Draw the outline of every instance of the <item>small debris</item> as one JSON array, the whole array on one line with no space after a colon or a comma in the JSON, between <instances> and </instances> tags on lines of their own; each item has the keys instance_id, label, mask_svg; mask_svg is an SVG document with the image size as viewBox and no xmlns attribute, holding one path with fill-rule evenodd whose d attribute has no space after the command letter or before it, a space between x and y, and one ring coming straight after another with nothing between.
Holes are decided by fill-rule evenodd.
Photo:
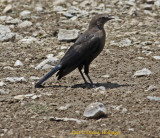
<instances>
[{"instance_id":1,"label":"small debris","mask_svg":"<svg viewBox=\"0 0 160 138\"><path fill-rule=\"evenodd\" d=\"M6 81L13 82L26 82L27 80L23 77L8 77L7 76Z\"/></svg>"},{"instance_id":2,"label":"small debris","mask_svg":"<svg viewBox=\"0 0 160 138\"><path fill-rule=\"evenodd\" d=\"M35 42L36 43L38 43L38 40L36 38L29 36L31 37L26 37L18 41L21 43L27 44L31 44Z\"/></svg>"},{"instance_id":3,"label":"small debris","mask_svg":"<svg viewBox=\"0 0 160 138\"><path fill-rule=\"evenodd\" d=\"M39 6L37 6L36 8L35 6L35 11L38 12L43 12L43 8Z\"/></svg>"},{"instance_id":4,"label":"small debris","mask_svg":"<svg viewBox=\"0 0 160 138\"><path fill-rule=\"evenodd\" d=\"M58 35L58 40L61 41L71 41L77 39L79 34L79 30L74 29L72 30L60 29Z\"/></svg>"},{"instance_id":5,"label":"small debris","mask_svg":"<svg viewBox=\"0 0 160 138\"><path fill-rule=\"evenodd\" d=\"M2 89L0 89L0 95L8 94L5 92L7 91L5 91Z\"/></svg>"},{"instance_id":6,"label":"small debris","mask_svg":"<svg viewBox=\"0 0 160 138\"><path fill-rule=\"evenodd\" d=\"M12 70L16 70L15 69L9 66L5 66L4 69Z\"/></svg>"},{"instance_id":7,"label":"small debris","mask_svg":"<svg viewBox=\"0 0 160 138\"><path fill-rule=\"evenodd\" d=\"M54 117L50 117L50 121L66 121L64 122L69 121L74 121L78 124L89 122L86 120L80 120L73 118L62 118Z\"/></svg>"},{"instance_id":8,"label":"small debris","mask_svg":"<svg viewBox=\"0 0 160 138\"><path fill-rule=\"evenodd\" d=\"M17 60L14 65L15 66L23 66L23 63L19 60Z\"/></svg>"},{"instance_id":9,"label":"small debris","mask_svg":"<svg viewBox=\"0 0 160 138\"><path fill-rule=\"evenodd\" d=\"M127 38L122 40L121 39L120 46L121 47L131 46L131 42L133 42L129 39Z\"/></svg>"},{"instance_id":10,"label":"small debris","mask_svg":"<svg viewBox=\"0 0 160 138\"><path fill-rule=\"evenodd\" d=\"M131 131L134 131L134 128L130 128L127 130Z\"/></svg>"},{"instance_id":11,"label":"small debris","mask_svg":"<svg viewBox=\"0 0 160 138\"><path fill-rule=\"evenodd\" d=\"M22 100L26 97L23 95L18 95L13 97L15 98L14 99L18 100Z\"/></svg>"},{"instance_id":12,"label":"small debris","mask_svg":"<svg viewBox=\"0 0 160 138\"><path fill-rule=\"evenodd\" d=\"M105 91L107 89L103 86L102 86L95 88L95 91L99 91L100 90Z\"/></svg>"},{"instance_id":13,"label":"small debris","mask_svg":"<svg viewBox=\"0 0 160 138\"><path fill-rule=\"evenodd\" d=\"M160 56L153 56L154 59L159 60L160 60Z\"/></svg>"},{"instance_id":14,"label":"small debris","mask_svg":"<svg viewBox=\"0 0 160 138\"><path fill-rule=\"evenodd\" d=\"M31 12L27 10L25 10L20 13L20 17L23 19L30 19L31 15Z\"/></svg>"},{"instance_id":15,"label":"small debris","mask_svg":"<svg viewBox=\"0 0 160 138\"><path fill-rule=\"evenodd\" d=\"M88 118L98 118L104 116L106 116L107 112L106 108L103 103L97 102L96 103L92 103L86 107L83 115L84 116Z\"/></svg>"},{"instance_id":16,"label":"small debris","mask_svg":"<svg viewBox=\"0 0 160 138\"><path fill-rule=\"evenodd\" d=\"M32 26L32 22L28 21L24 21L24 22L18 24L18 27L24 29L22 28L26 28Z\"/></svg>"},{"instance_id":17,"label":"small debris","mask_svg":"<svg viewBox=\"0 0 160 138\"><path fill-rule=\"evenodd\" d=\"M104 78L109 78L111 76L108 74L101 76Z\"/></svg>"},{"instance_id":18,"label":"small debris","mask_svg":"<svg viewBox=\"0 0 160 138\"><path fill-rule=\"evenodd\" d=\"M0 87L5 86L6 85L2 80L0 83Z\"/></svg>"},{"instance_id":19,"label":"small debris","mask_svg":"<svg viewBox=\"0 0 160 138\"><path fill-rule=\"evenodd\" d=\"M149 70L145 68L141 69L143 70L139 70L134 73L134 77L148 76L152 74L153 73Z\"/></svg>"},{"instance_id":20,"label":"small debris","mask_svg":"<svg viewBox=\"0 0 160 138\"><path fill-rule=\"evenodd\" d=\"M159 101L160 99L160 97L147 96L148 99L151 100Z\"/></svg>"}]
</instances>

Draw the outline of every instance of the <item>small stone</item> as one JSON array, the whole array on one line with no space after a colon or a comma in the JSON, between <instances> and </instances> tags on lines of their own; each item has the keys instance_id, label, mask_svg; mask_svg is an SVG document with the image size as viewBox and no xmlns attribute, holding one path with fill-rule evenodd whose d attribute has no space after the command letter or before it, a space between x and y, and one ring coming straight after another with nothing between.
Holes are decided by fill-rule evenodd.
<instances>
[{"instance_id":1,"label":"small stone","mask_svg":"<svg viewBox=\"0 0 160 138\"><path fill-rule=\"evenodd\" d=\"M26 82L27 80L23 77L8 77L7 76L6 81L13 82Z\"/></svg>"},{"instance_id":2,"label":"small stone","mask_svg":"<svg viewBox=\"0 0 160 138\"><path fill-rule=\"evenodd\" d=\"M160 60L160 56L153 56L154 59L159 60Z\"/></svg>"},{"instance_id":3,"label":"small stone","mask_svg":"<svg viewBox=\"0 0 160 138\"><path fill-rule=\"evenodd\" d=\"M30 19L31 15L31 12L27 10L25 10L20 13L20 17L23 19Z\"/></svg>"},{"instance_id":4,"label":"small stone","mask_svg":"<svg viewBox=\"0 0 160 138\"><path fill-rule=\"evenodd\" d=\"M157 8L160 8L160 0L156 0L154 4Z\"/></svg>"},{"instance_id":5,"label":"small stone","mask_svg":"<svg viewBox=\"0 0 160 138\"><path fill-rule=\"evenodd\" d=\"M63 111L66 110L72 106L71 104L67 104L64 106L62 106L58 109Z\"/></svg>"},{"instance_id":6,"label":"small stone","mask_svg":"<svg viewBox=\"0 0 160 138\"><path fill-rule=\"evenodd\" d=\"M32 22L28 21L25 21L19 24L18 25L19 28L26 28L32 26Z\"/></svg>"},{"instance_id":7,"label":"small stone","mask_svg":"<svg viewBox=\"0 0 160 138\"><path fill-rule=\"evenodd\" d=\"M100 90L105 91L107 89L103 86L102 86L95 88L95 91L99 91Z\"/></svg>"},{"instance_id":8,"label":"small stone","mask_svg":"<svg viewBox=\"0 0 160 138\"><path fill-rule=\"evenodd\" d=\"M122 113L126 113L127 111L126 107L125 109L124 107L122 110Z\"/></svg>"},{"instance_id":9,"label":"small stone","mask_svg":"<svg viewBox=\"0 0 160 138\"><path fill-rule=\"evenodd\" d=\"M129 39L127 38L122 40L121 39L120 46L122 46L120 47L131 46L131 42L133 42Z\"/></svg>"},{"instance_id":10,"label":"small stone","mask_svg":"<svg viewBox=\"0 0 160 138\"><path fill-rule=\"evenodd\" d=\"M88 118L98 118L102 116L106 116L107 112L106 108L103 103L97 102L96 103L92 103L86 107L83 115L84 116Z\"/></svg>"},{"instance_id":11,"label":"small stone","mask_svg":"<svg viewBox=\"0 0 160 138\"><path fill-rule=\"evenodd\" d=\"M5 66L4 69L15 70L15 69L9 66Z\"/></svg>"},{"instance_id":12,"label":"small stone","mask_svg":"<svg viewBox=\"0 0 160 138\"><path fill-rule=\"evenodd\" d=\"M157 87L152 85L150 86L149 86L147 90L144 91L153 91L157 90Z\"/></svg>"},{"instance_id":13,"label":"small stone","mask_svg":"<svg viewBox=\"0 0 160 138\"><path fill-rule=\"evenodd\" d=\"M134 73L134 77L148 76L152 74L153 73L149 70L145 68L141 69L143 70L139 70Z\"/></svg>"},{"instance_id":14,"label":"small stone","mask_svg":"<svg viewBox=\"0 0 160 138\"><path fill-rule=\"evenodd\" d=\"M54 67L53 66L48 64L46 64L41 68L44 70L50 69Z\"/></svg>"},{"instance_id":15,"label":"small stone","mask_svg":"<svg viewBox=\"0 0 160 138\"><path fill-rule=\"evenodd\" d=\"M5 22L8 24L17 24L23 22L19 19L18 18L12 19L14 18L10 19L6 19Z\"/></svg>"},{"instance_id":16,"label":"small stone","mask_svg":"<svg viewBox=\"0 0 160 138\"><path fill-rule=\"evenodd\" d=\"M19 60L17 60L14 65L15 66L23 66L23 63Z\"/></svg>"},{"instance_id":17,"label":"small stone","mask_svg":"<svg viewBox=\"0 0 160 138\"><path fill-rule=\"evenodd\" d=\"M6 85L2 80L0 83L0 87L5 86Z\"/></svg>"},{"instance_id":18,"label":"small stone","mask_svg":"<svg viewBox=\"0 0 160 138\"><path fill-rule=\"evenodd\" d=\"M25 98L29 98L35 95L33 94L25 94L24 96Z\"/></svg>"},{"instance_id":19,"label":"small stone","mask_svg":"<svg viewBox=\"0 0 160 138\"><path fill-rule=\"evenodd\" d=\"M7 93L2 89L0 89L0 95L3 95Z\"/></svg>"},{"instance_id":20,"label":"small stone","mask_svg":"<svg viewBox=\"0 0 160 138\"><path fill-rule=\"evenodd\" d=\"M35 76L31 76L30 79L31 80L39 80L40 78Z\"/></svg>"},{"instance_id":21,"label":"small stone","mask_svg":"<svg viewBox=\"0 0 160 138\"><path fill-rule=\"evenodd\" d=\"M35 11L38 12L42 12L43 10L43 8L39 6L37 6L36 8L35 6Z\"/></svg>"},{"instance_id":22,"label":"small stone","mask_svg":"<svg viewBox=\"0 0 160 138\"><path fill-rule=\"evenodd\" d=\"M147 96L148 99L151 100L159 101L160 99L160 97Z\"/></svg>"},{"instance_id":23,"label":"small stone","mask_svg":"<svg viewBox=\"0 0 160 138\"><path fill-rule=\"evenodd\" d=\"M34 68L37 69L42 69L44 65L45 66L47 64L54 66L57 64L58 60L59 59L55 57L51 57L43 61Z\"/></svg>"},{"instance_id":24,"label":"small stone","mask_svg":"<svg viewBox=\"0 0 160 138\"><path fill-rule=\"evenodd\" d=\"M69 13L65 12L64 11L63 15L68 18L74 17L73 16L73 15Z\"/></svg>"},{"instance_id":25,"label":"small stone","mask_svg":"<svg viewBox=\"0 0 160 138\"><path fill-rule=\"evenodd\" d=\"M33 99L33 100L38 98L42 96L40 95L35 95L30 98Z\"/></svg>"},{"instance_id":26,"label":"small stone","mask_svg":"<svg viewBox=\"0 0 160 138\"><path fill-rule=\"evenodd\" d=\"M109 78L111 76L108 74L101 76L104 78Z\"/></svg>"},{"instance_id":27,"label":"small stone","mask_svg":"<svg viewBox=\"0 0 160 138\"><path fill-rule=\"evenodd\" d=\"M10 4L8 4L3 11L3 13L7 13L12 11L12 5Z\"/></svg>"},{"instance_id":28,"label":"small stone","mask_svg":"<svg viewBox=\"0 0 160 138\"><path fill-rule=\"evenodd\" d=\"M15 36L15 34L11 32L12 31L8 28L10 27L5 26L0 24L0 41L2 42L7 41L14 40Z\"/></svg>"},{"instance_id":29,"label":"small stone","mask_svg":"<svg viewBox=\"0 0 160 138\"><path fill-rule=\"evenodd\" d=\"M71 41L77 39L79 34L79 30L74 29L72 30L60 29L58 35L58 40L61 41Z\"/></svg>"},{"instance_id":30,"label":"small stone","mask_svg":"<svg viewBox=\"0 0 160 138\"><path fill-rule=\"evenodd\" d=\"M134 131L134 128L130 128L127 130L131 131Z\"/></svg>"},{"instance_id":31,"label":"small stone","mask_svg":"<svg viewBox=\"0 0 160 138\"><path fill-rule=\"evenodd\" d=\"M55 55L53 54L49 54L45 56L48 58L51 58Z\"/></svg>"},{"instance_id":32,"label":"small stone","mask_svg":"<svg viewBox=\"0 0 160 138\"><path fill-rule=\"evenodd\" d=\"M15 98L14 99L18 100L22 100L26 97L23 95L18 95L13 97Z\"/></svg>"},{"instance_id":33,"label":"small stone","mask_svg":"<svg viewBox=\"0 0 160 138\"><path fill-rule=\"evenodd\" d=\"M61 46L60 50L61 49L62 50L66 50L68 48L65 46Z\"/></svg>"},{"instance_id":34,"label":"small stone","mask_svg":"<svg viewBox=\"0 0 160 138\"><path fill-rule=\"evenodd\" d=\"M30 37L26 37L18 41L21 43L27 44L31 44L35 42L36 43L38 43L38 40L36 38L29 36Z\"/></svg>"}]
</instances>

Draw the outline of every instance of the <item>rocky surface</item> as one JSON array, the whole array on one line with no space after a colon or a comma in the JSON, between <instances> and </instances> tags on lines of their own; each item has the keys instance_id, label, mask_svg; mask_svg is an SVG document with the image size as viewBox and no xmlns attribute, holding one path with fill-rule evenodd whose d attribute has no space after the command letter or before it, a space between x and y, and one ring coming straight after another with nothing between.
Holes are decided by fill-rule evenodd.
<instances>
[{"instance_id":1,"label":"rocky surface","mask_svg":"<svg viewBox=\"0 0 160 138\"><path fill-rule=\"evenodd\" d=\"M117 131L121 132L119 137L160 137L159 117L160 113L159 87L160 83L160 63L159 59L160 43L160 24L159 20L160 6L160 0L145 0L141 1L135 0L116 0L112 1L98 0L48 0L50 1L38 0L21 1L15 0L0 0L0 77L0 137L93 137L96 135L72 134L72 131L100 131L104 130ZM102 52L93 62L90 66L90 75L97 88L91 88L83 84L83 81L77 69L62 79L57 81L55 74L45 82L45 88L39 89L34 88L35 83L54 66L59 61L66 51L74 42L78 36L74 37L71 41L66 40L62 41L58 39L59 29L70 30L79 30L78 35L82 34L87 29L89 20L97 13L106 13L114 15L115 19L108 22L105 26L107 34L106 44ZM87 119L83 115L84 109L90 104L98 101L102 103L107 107L107 117L99 119ZM134 77L134 73L145 68L151 70L152 74L140 77ZM17 60L22 62L24 66L14 66ZM56 58L56 63L48 60L50 58ZM54 117L54 121L50 121L50 116ZM67 108L68 103L72 105ZM39 69L35 68L40 64ZM86 119L87 123L82 122Z\"/></svg>"}]
</instances>

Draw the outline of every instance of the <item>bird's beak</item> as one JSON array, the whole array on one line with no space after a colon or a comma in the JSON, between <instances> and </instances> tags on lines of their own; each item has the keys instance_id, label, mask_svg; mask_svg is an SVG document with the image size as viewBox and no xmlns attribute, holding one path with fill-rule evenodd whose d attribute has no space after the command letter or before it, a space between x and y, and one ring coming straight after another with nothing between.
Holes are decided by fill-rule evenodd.
<instances>
[{"instance_id":1,"label":"bird's beak","mask_svg":"<svg viewBox=\"0 0 160 138\"><path fill-rule=\"evenodd\" d=\"M108 20L110 20L114 19L113 15L109 15L105 18Z\"/></svg>"}]
</instances>

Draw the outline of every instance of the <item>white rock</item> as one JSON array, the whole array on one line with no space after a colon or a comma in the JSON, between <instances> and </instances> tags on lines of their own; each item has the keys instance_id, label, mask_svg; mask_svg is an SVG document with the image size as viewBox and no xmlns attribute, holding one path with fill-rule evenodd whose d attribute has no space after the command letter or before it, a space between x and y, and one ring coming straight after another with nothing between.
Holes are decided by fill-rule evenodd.
<instances>
[{"instance_id":1,"label":"white rock","mask_svg":"<svg viewBox=\"0 0 160 138\"><path fill-rule=\"evenodd\" d=\"M7 13L12 11L12 5L10 4L8 4L3 11L3 13Z\"/></svg>"},{"instance_id":2,"label":"white rock","mask_svg":"<svg viewBox=\"0 0 160 138\"><path fill-rule=\"evenodd\" d=\"M160 97L147 96L148 99L151 100L159 101L160 99Z\"/></svg>"},{"instance_id":3,"label":"white rock","mask_svg":"<svg viewBox=\"0 0 160 138\"><path fill-rule=\"evenodd\" d=\"M23 66L23 63L19 60L17 60L14 65L15 66Z\"/></svg>"},{"instance_id":4,"label":"white rock","mask_svg":"<svg viewBox=\"0 0 160 138\"><path fill-rule=\"evenodd\" d=\"M2 89L0 89L0 95L6 94L6 92Z\"/></svg>"},{"instance_id":5,"label":"white rock","mask_svg":"<svg viewBox=\"0 0 160 138\"><path fill-rule=\"evenodd\" d=\"M32 26L32 22L28 21L25 21L19 24L18 25L19 28L26 28Z\"/></svg>"},{"instance_id":6,"label":"white rock","mask_svg":"<svg viewBox=\"0 0 160 138\"><path fill-rule=\"evenodd\" d=\"M92 103L86 107L83 115L84 116L88 118L98 118L102 116L104 116L108 113L107 112L106 108L103 103L97 102L96 103Z\"/></svg>"},{"instance_id":7,"label":"white rock","mask_svg":"<svg viewBox=\"0 0 160 138\"><path fill-rule=\"evenodd\" d=\"M44 70L53 68L53 66L48 64L45 64L42 68L43 70L44 68Z\"/></svg>"},{"instance_id":8,"label":"white rock","mask_svg":"<svg viewBox=\"0 0 160 138\"><path fill-rule=\"evenodd\" d=\"M104 91L107 89L103 86L102 86L95 88L95 91L101 90Z\"/></svg>"},{"instance_id":9,"label":"white rock","mask_svg":"<svg viewBox=\"0 0 160 138\"><path fill-rule=\"evenodd\" d=\"M30 98L33 99L33 100L38 98L42 96L40 95L35 95Z\"/></svg>"},{"instance_id":10,"label":"white rock","mask_svg":"<svg viewBox=\"0 0 160 138\"><path fill-rule=\"evenodd\" d=\"M15 69L9 66L5 66L4 69L15 70Z\"/></svg>"},{"instance_id":11,"label":"white rock","mask_svg":"<svg viewBox=\"0 0 160 138\"><path fill-rule=\"evenodd\" d=\"M36 43L38 43L38 40L36 38L29 36L31 37L26 37L18 41L21 43L27 44L31 44L35 42Z\"/></svg>"},{"instance_id":12,"label":"white rock","mask_svg":"<svg viewBox=\"0 0 160 138\"><path fill-rule=\"evenodd\" d=\"M72 30L60 29L58 35L58 40L61 41L71 41L77 39L79 34L79 30L74 29Z\"/></svg>"},{"instance_id":13,"label":"white rock","mask_svg":"<svg viewBox=\"0 0 160 138\"><path fill-rule=\"evenodd\" d=\"M131 42L133 42L129 39L127 38L122 40L121 39L120 46L122 46L120 47L131 46Z\"/></svg>"},{"instance_id":14,"label":"white rock","mask_svg":"<svg viewBox=\"0 0 160 138\"><path fill-rule=\"evenodd\" d=\"M156 0L154 4L157 8L160 8L160 0Z\"/></svg>"},{"instance_id":15,"label":"white rock","mask_svg":"<svg viewBox=\"0 0 160 138\"><path fill-rule=\"evenodd\" d=\"M2 80L0 83L0 87L5 86L6 85Z\"/></svg>"},{"instance_id":16,"label":"white rock","mask_svg":"<svg viewBox=\"0 0 160 138\"><path fill-rule=\"evenodd\" d=\"M48 64L53 66L57 64L58 60L59 59L55 57L51 57L43 61L34 68L37 69L42 69L44 65Z\"/></svg>"},{"instance_id":17,"label":"white rock","mask_svg":"<svg viewBox=\"0 0 160 138\"><path fill-rule=\"evenodd\" d=\"M134 131L134 128L130 128L127 130L131 131Z\"/></svg>"},{"instance_id":18,"label":"white rock","mask_svg":"<svg viewBox=\"0 0 160 138\"><path fill-rule=\"evenodd\" d=\"M18 100L22 100L26 97L23 95L18 95L13 97L15 98L14 99Z\"/></svg>"},{"instance_id":19,"label":"white rock","mask_svg":"<svg viewBox=\"0 0 160 138\"><path fill-rule=\"evenodd\" d=\"M143 70L139 70L134 73L134 77L147 76L151 75L153 73L151 71L145 68L141 69Z\"/></svg>"},{"instance_id":20,"label":"white rock","mask_svg":"<svg viewBox=\"0 0 160 138\"><path fill-rule=\"evenodd\" d=\"M61 48L59 49L64 50L68 48L65 46L61 46Z\"/></svg>"},{"instance_id":21,"label":"white rock","mask_svg":"<svg viewBox=\"0 0 160 138\"><path fill-rule=\"evenodd\" d=\"M25 94L24 96L25 98L29 98L35 95L33 94Z\"/></svg>"},{"instance_id":22,"label":"white rock","mask_svg":"<svg viewBox=\"0 0 160 138\"><path fill-rule=\"evenodd\" d=\"M104 78L109 78L111 76L108 74L101 76Z\"/></svg>"},{"instance_id":23,"label":"white rock","mask_svg":"<svg viewBox=\"0 0 160 138\"><path fill-rule=\"evenodd\" d=\"M5 26L0 24L0 40L1 42L6 41L13 40L15 38L15 34L11 32L12 31L8 28L10 27Z\"/></svg>"},{"instance_id":24,"label":"white rock","mask_svg":"<svg viewBox=\"0 0 160 138\"><path fill-rule=\"evenodd\" d=\"M30 79L31 80L39 80L40 78L35 76L31 76Z\"/></svg>"},{"instance_id":25,"label":"white rock","mask_svg":"<svg viewBox=\"0 0 160 138\"><path fill-rule=\"evenodd\" d=\"M49 54L45 56L48 58L51 58L55 55L53 54Z\"/></svg>"},{"instance_id":26,"label":"white rock","mask_svg":"<svg viewBox=\"0 0 160 138\"><path fill-rule=\"evenodd\" d=\"M154 59L160 60L160 56L153 56Z\"/></svg>"},{"instance_id":27,"label":"white rock","mask_svg":"<svg viewBox=\"0 0 160 138\"><path fill-rule=\"evenodd\" d=\"M66 110L72 106L71 104L67 104L64 106L62 106L58 109L61 110Z\"/></svg>"},{"instance_id":28,"label":"white rock","mask_svg":"<svg viewBox=\"0 0 160 138\"><path fill-rule=\"evenodd\" d=\"M26 82L27 80L23 77L8 77L7 76L6 81L13 82L22 82L20 81Z\"/></svg>"},{"instance_id":29,"label":"white rock","mask_svg":"<svg viewBox=\"0 0 160 138\"><path fill-rule=\"evenodd\" d=\"M43 8L39 6L35 7L35 10L38 12L42 12L43 10Z\"/></svg>"},{"instance_id":30,"label":"white rock","mask_svg":"<svg viewBox=\"0 0 160 138\"><path fill-rule=\"evenodd\" d=\"M13 19L12 17L12 19L6 18L5 22L8 24L17 24L23 22L21 20L17 18Z\"/></svg>"},{"instance_id":31,"label":"white rock","mask_svg":"<svg viewBox=\"0 0 160 138\"><path fill-rule=\"evenodd\" d=\"M125 109L124 107L122 110L122 113L126 113L127 111L126 107Z\"/></svg>"},{"instance_id":32,"label":"white rock","mask_svg":"<svg viewBox=\"0 0 160 138\"><path fill-rule=\"evenodd\" d=\"M31 12L27 10L25 10L20 13L20 17L23 19L30 19L31 15Z\"/></svg>"}]
</instances>

